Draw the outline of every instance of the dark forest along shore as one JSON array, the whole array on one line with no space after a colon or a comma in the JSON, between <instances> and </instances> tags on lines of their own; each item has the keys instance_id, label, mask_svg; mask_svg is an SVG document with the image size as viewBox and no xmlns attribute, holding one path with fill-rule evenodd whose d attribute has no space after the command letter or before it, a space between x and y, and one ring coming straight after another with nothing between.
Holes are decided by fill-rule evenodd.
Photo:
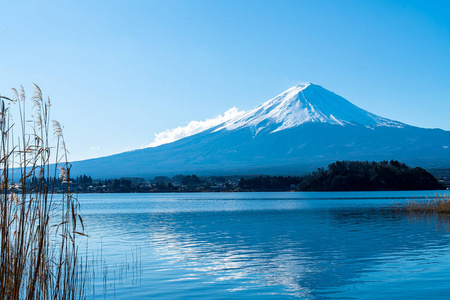
<instances>
[{"instance_id":1,"label":"dark forest along shore","mask_svg":"<svg viewBox=\"0 0 450 300\"><path fill-rule=\"evenodd\" d=\"M133 192L137 193L154 192L233 192L274 191L375 191L380 190L384 191L397 190L443 190L449 184L445 176L438 179L421 167L410 167L403 163L392 160L378 162L356 161L338 161L329 165L327 169L321 168L307 175L301 176L264 176L260 175L234 176L198 176L194 174L190 175L158 176L148 180L136 177L113 179L95 179L86 175L79 176L73 179L76 191L80 193L108 193Z\"/></svg>"},{"instance_id":2,"label":"dark forest along shore","mask_svg":"<svg viewBox=\"0 0 450 300\"><path fill-rule=\"evenodd\" d=\"M105 290L107 298L126 299L131 298L253 298L346 299L363 296L368 299L392 298L401 295L405 298L446 298L450 289L450 245L449 220L446 216L399 213L385 208L410 201L427 201L427 197L433 197L436 191L411 191L407 192L344 192L252 193L102 194L80 194L79 199L89 241L89 251L97 254L98 259L106 262L107 274L94 279L94 286L87 289L88 298L103 299Z\"/></svg>"}]
</instances>

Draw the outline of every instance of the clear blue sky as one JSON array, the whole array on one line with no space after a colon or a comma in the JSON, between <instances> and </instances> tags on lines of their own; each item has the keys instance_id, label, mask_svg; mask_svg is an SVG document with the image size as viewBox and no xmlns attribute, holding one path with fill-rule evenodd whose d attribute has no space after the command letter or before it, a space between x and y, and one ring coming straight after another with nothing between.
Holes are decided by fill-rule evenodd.
<instances>
[{"instance_id":1,"label":"clear blue sky","mask_svg":"<svg viewBox=\"0 0 450 300\"><path fill-rule=\"evenodd\" d=\"M442 1L194 1L0 1L0 93L10 95L9 88L24 85L31 95L31 82L36 82L53 100L53 117L63 123L68 146L74 160L107 155L147 145L153 140L153 133L217 115L235 106L243 110L251 109L293 85L303 82L314 82L344 97L360 107L382 116L418 126L450 130L450 1Z\"/></svg>"}]
</instances>

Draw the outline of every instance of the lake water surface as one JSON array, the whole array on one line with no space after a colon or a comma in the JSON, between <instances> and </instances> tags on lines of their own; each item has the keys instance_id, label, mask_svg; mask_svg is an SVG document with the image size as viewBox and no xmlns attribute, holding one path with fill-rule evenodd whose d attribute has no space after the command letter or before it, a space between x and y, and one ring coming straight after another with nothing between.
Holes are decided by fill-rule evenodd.
<instances>
[{"instance_id":1,"label":"lake water surface","mask_svg":"<svg viewBox=\"0 0 450 300\"><path fill-rule=\"evenodd\" d=\"M448 299L450 292L450 221L445 217L399 214L373 209L389 206L418 197L420 201L426 201L425 196L433 196L435 192L416 191L412 192L319 192L297 193L202 193L180 194L80 194L81 211L88 235L88 251L96 266L93 281L87 288L88 298L129 299L159 298L164 299L190 298L227 299L231 298L296 299L370 299L411 298Z\"/></svg>"}]
</instances>

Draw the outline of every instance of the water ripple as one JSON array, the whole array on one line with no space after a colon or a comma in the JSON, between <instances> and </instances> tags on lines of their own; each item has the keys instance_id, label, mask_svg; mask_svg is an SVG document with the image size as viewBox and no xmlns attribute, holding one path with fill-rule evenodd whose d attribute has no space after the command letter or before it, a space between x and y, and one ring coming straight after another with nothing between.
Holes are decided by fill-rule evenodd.
<instances>
[{"instance_id":1,"label":"water ripple","mask_svg":"<svg viewBox=\"0 0 450 300\"><path fill-rule=\"evenodd\" d=\"M210 194L206 196L198 194L183 195L138 195L134 203L132 196L114 195L86 195L87 199L80 199L85 214L84 218L91 241L91 250L101 245L102 257L111 264L119 264L125 255L130 256L130 244L139 249L142 275L137 286L124 283L114 289L115 298L141 297L172 298L257 298L345 299L372 298L414 297L431 296L437 298L446 296L450 290L450 240L448 219L433 216L421 217L383 212L372 207L391 205L400 199L415 195L409 192L405 194L395 193L390 200L386 193L367 194L364 201L349 198L362 198L362 194L326 195L335 200L325 200L322 192L315 200L304 200L316 197L310 193L305 196L300 193L262 193L234 195Z\"/></svg>"}]
</instances>

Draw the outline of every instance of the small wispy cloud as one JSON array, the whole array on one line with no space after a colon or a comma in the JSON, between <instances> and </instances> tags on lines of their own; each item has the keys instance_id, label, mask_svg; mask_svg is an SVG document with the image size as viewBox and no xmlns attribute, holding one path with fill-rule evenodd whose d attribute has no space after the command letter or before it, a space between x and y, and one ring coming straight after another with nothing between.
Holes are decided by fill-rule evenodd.
<instances>
[{"instance_id":1,"label":"small wispy cloud","mask_svg":"<svg viewBox=\"0 0 450 300\"><path fill-rule=\"evenodd\" d=\"M237 107L233 107L225 112L223 115L219 115L213 118L202 121L191 121L187 126L174 128L175 129L169 129L159 133L155 133L155 137L153 141L146 147L155 147L164 144L170 143L175 141L198 133L211 128L231 119L244 114L246 111L239 111Z\"/></svg>"}]
</instances>

